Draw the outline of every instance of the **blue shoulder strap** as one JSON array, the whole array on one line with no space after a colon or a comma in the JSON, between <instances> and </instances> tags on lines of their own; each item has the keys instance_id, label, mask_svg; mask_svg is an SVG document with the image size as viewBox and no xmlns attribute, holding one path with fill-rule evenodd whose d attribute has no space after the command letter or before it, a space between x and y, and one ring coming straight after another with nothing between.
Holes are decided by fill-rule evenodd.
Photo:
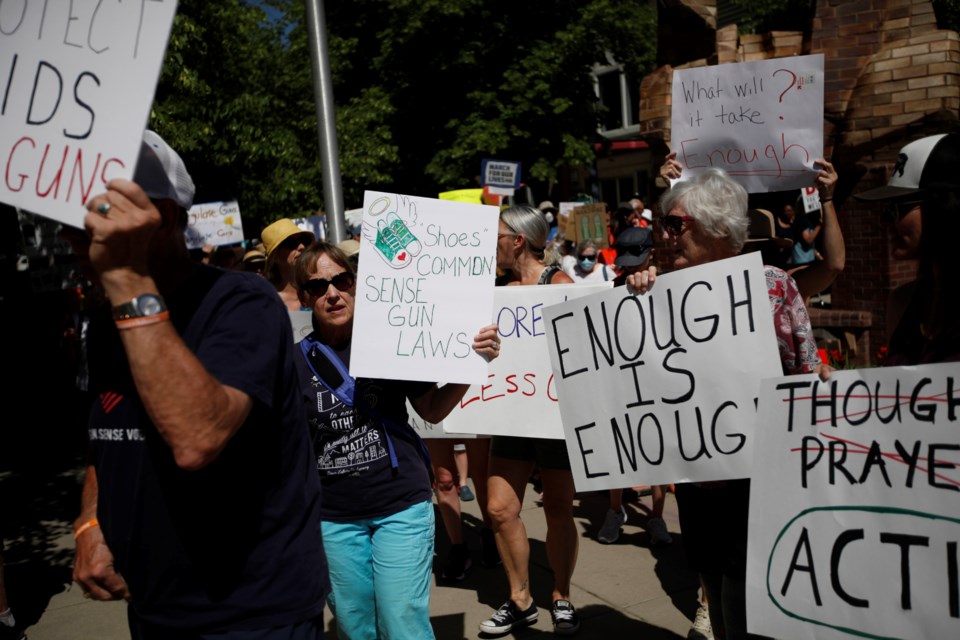
<instances>
[{"instance_id":1,"label":"blue shoulder strap","mask_svg":"<svg viewBox=\"0 0 960 640\"><path fill-rule=\"evenodd\" d=\"M387 418L365 402L361 394L356 394L356 380L349 374L348 370L334 350L324 343L314 340L311 335L300 341L300 348L308 367L317 379L342 402L372 416L385 427L384 433L392 468L395 472L399 466L393 442L389 434L390 430L401 432L408 436L412 435L420 450L421 455L427 467L431 482L433 481L432 465L429 453L422 440L413 428L408 425L401 425Z\"/></svg>"}]
</instances>

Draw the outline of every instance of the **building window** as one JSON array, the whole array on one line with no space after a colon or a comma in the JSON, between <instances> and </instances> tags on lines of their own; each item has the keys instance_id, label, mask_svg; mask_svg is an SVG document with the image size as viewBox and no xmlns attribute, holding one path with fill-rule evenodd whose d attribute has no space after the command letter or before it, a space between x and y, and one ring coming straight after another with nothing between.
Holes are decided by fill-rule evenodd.
<instances>
[{"instance_id":1,"label":"building window","mask_svg":"<svg viewBox=\"0 0 960 640\"><path fill-rule=\"evenodd\" d=\"M599 67L594 70L594 85L597 96L604 109L600 131L606 133L625 132L637 126L639 122L639 85L625 74L620 65L611 65L603 67Z\"/></svg>"}]
</instances>

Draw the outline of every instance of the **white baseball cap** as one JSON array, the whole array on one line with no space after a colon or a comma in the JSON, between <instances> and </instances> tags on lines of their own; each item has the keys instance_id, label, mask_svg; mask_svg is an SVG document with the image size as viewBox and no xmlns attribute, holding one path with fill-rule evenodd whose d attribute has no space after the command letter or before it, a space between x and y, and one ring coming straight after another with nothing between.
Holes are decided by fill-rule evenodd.
<instances>
[{"instance_id":1,"label":"white baseball cap","mask_svg":"<svg viewBox=\"0 0 960 640\"><path fill-rule=\"evenodd\" d=\"M182 159L159 135L150 130L145 130L135 173L133 179L152 200L171 199L184 209L189 209L193 202L195 187Z\"/></svg>"},{"instance_id":2,"label":"white baseball cap","mask_svg":"<svg viewBox=\"0 0 960 640\"><path fill-rule=\"evenodd\" d=\"M940 134L922 138L906 145L899 152L892 176L887 185L856 194L855 198L866 201L886 200L911 195L930 188L960 187L960 173L957 169L960 158L960 134Z\"/></svg>"}]
</instances>

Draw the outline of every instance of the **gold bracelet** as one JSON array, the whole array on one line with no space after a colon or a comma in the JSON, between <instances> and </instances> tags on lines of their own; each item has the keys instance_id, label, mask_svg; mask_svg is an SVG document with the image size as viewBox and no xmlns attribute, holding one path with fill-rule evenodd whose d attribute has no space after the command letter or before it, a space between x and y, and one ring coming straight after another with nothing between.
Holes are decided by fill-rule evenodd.
<instances>
[{"instance_id":1,"label":"gold bracelet","mask_svg":"<svg viewBox=\"0 0 960 640\"><path fill-rule=\"evenodd\" d=\"M116 326L120 330L128 330L151 325L167 321L170 319L169 311L164 311L158 314L142 317L129 318L115 321Z\"/></svg>"},{"instance_id":2,"label":"gold bracelet","mask_svg":"<svg viewBox=\"0 0 960 640\"><path fill-rule=\"evenodd\" d=\"M81 534L94 527L99 527L99 523L97 519L93 518L78 527L75 532L75 539L78 539Z\"/></svg>"}]
</instances>

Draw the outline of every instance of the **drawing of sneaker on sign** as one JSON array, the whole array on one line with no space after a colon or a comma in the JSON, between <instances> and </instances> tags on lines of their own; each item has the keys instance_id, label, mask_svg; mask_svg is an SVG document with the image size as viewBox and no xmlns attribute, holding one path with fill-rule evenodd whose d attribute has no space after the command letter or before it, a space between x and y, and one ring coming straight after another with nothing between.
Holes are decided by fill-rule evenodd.
<instances>
[{"instance_id":1,"label":"drawing of sneaker on sign","mask_svg":"<svg viewBox=\"0 0 960 640\"><path fill-rule=\"evenodd\" d=\"M422 245L399 216L394 212L389 212L386 220L381 219L377 221L377 236L374 244L380 254L390 266L396 269L401 269L411 262L413 257L419 254L422 249Z\"/></svg>"}]
</instances>

